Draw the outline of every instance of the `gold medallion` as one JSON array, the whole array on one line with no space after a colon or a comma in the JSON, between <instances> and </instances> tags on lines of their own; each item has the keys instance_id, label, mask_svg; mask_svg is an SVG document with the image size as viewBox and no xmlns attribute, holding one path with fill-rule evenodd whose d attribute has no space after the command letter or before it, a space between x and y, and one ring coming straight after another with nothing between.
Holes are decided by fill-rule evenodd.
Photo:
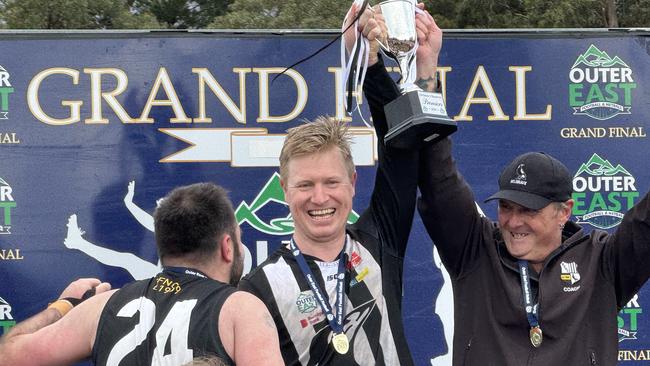
<instances>
[{"instance_id":1,"label":"gold medallion","mask_svg":"<svg viewBox=\"0 0 650 366\"><path fill-rule=\"evenodd\" d=\"M530 329L530 340L532 344L535 348L538 348L541 344L543 340L543 334L541 328L537 326Z\"/></svg>"},{"instance_id":2,"label":"gold medallion","mask_svg":"<svg viewBox=\"0 0 650 366\"><path fill-rule=\"evenodd\" d=\"M345 354L348 352L349 348L349 342L347 337L344 333L340 333L333 336L332 342L334 349L340 354Z\"/></svg>"}]
</instances>

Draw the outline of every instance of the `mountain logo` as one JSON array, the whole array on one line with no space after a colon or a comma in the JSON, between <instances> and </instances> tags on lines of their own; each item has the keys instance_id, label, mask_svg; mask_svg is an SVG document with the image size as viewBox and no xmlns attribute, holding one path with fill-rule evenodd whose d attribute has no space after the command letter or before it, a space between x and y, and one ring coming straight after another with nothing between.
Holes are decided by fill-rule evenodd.
<instances>
[{"instance_id":1,"label":"mountain logo","mask_svg":"<svg viewBox=\"0 0 650 366\"><path fill-rule=\"evenodd\" d=\"M601 229L611 229L620 223L625 212L633 206L639 194L635 186L635 179L620 163L615 166L607 160L594 153L588 161L580 166L573 179L573 198L575 203L572 212L578 223L591 225Z\"/></svg>"},{"instance_id":2,"label":"mountain logo","mask_svg":"<svg viewBox=\"0 0 650 366\"><path fill-rule=\"evenodd\" d=\"M599 120L606 120L621 114L631 114L632 100L632 91L638 86L634 81L631 68L621 59L617 56L612 58L606 52L602 51L592 44L585 53L578 56L569 72L569 105L573 110L573 115L584 115Z\"/></svg>"},{"instance_id":3,"label":"mountain logo","mask_svg":"<svg viewBox=\"0 0 650 366\"><path fill-rule=\"evenodd\" d=\"M246 222L257 230L270 235L284 236L293 234L294 230L293 220L290 213L286 216L277 217L266 221L259 217L265 213L273 216L277 215L277 207L269 207L271 203L276 203L281 205L288 206L285 200L284 193L281 186L279 173L275 172L250 204L243 200L236 209L235 214L237 221L240 225ZM359 216L353 209L348 216L348 223L353 223L358 220ZM281 211L286 212L287 208L281 208Z\"/></svg>"}]
</instances>

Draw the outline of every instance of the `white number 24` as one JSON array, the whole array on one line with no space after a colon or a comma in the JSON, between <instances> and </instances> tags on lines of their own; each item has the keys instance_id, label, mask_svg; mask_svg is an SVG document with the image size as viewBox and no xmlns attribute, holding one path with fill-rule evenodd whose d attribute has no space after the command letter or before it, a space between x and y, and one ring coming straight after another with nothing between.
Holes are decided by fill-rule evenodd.
<instances>
[{"instance_id":1,"label":"white number 24","mask_svg":"<svg viewBox=\"0 0 650 366\"><path fill-rule=\"evenodd\" d=\"M193 299L175 303L163 321L156 333L155 337L156 347L152 356L152 366L185 364L193 360L193 351L188 348L188 336L191 313L196 304L197 300ZM117 316L130 318L140 311L140 320L135 328L118 341L109 354L107 361L107 366L116 366L130 353L146 339L155 322L156 307L153 301L144 297L140 297L129 302L120 309ZM164 356L165 345L171 336L171 353Z\"/></svg>"}]
</instances>

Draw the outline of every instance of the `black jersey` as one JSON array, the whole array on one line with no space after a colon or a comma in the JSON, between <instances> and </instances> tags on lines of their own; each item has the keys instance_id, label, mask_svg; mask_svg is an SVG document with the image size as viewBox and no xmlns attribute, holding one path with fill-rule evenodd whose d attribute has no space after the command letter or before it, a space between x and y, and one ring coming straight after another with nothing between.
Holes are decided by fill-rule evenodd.
<instances>
[{"instance_id":1,"label":"black jersey","mask_svg":"<svg viewBox=\"0 0 650 366\"><path fill-rule=\"evenodd\" d=\"M234 365L233 361L226 353L218 333L219 314L225 301L235 290L232 286L210 279L191 269L166 269L151 279L138 281L127 285L118 291L109 299L102 312L93 349L93 360L96 365L116 366L121 365L183 365L198 356L219 356L228 365Z\"/></svg>"},{"instance_id":2,"label":"black jersey","mask_svg":"<svg viewBox=\"0 0 650 366\"><path fill-rule=\"evenodd\" d=\"M355 224L349 226L345 256L345 312L343 329L350 342L350 349L344 356L336 352L331 344L333 333L331 327L289 248L282 246L240 282L240 288L257 296L266 304L278 328L281 350L286 365L413 365L405 337L401 318L402 274L404 255L415 209L418 163L418 151L388 149L382 142L386 127L382 97L392 98L398 93L380 61L368 69L364 90L381 89L376 95L367 95L378 137L378 169L370 205ZM321 289L328 294L330 304L334 304L336 299L335 285L338 262L323 262L305 254L305 258Z\"/></svg>"}]
</instances>

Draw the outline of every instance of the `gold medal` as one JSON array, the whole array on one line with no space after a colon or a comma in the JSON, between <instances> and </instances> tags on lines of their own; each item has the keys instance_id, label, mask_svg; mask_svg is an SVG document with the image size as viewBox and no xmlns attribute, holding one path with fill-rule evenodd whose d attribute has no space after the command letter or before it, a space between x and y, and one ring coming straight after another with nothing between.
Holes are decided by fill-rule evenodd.
<instances>
[{"instance_id":1,"label":"gold medal","mask_svg":"<svg viewBox=\"0 0 650 366\"><path fill-rule=\"evenodd\" d=\"M345 354L348 352L349 348L349 342L347 337L344 333L340 333L333 336L332 342L334 349L340 354Z\"/></svg>"},{"instance_id":2,"label":"gold medal","mask_svg":"<svg viewBox=\"0 0 650 366\"><path fill-rule=\"evenodd\" d=\"M531 342L534 347L537 348L540 346L543 340L543 334L541 328L538 326L531 328L529 333Z\"/></svg>"}]
</instances>

